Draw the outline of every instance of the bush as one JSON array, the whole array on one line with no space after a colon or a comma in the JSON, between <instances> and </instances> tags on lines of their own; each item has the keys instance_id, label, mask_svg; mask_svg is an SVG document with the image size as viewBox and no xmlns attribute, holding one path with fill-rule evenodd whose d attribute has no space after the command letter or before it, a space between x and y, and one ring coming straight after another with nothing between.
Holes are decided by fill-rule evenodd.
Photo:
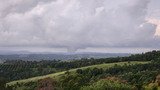
<instances>
[{"instance_id":1,"label":"bush","mask_svg":"<svg viewBox=\"0 0 160 90\"><path fill-rule=\"evenodd\" d=\"M81 90L134 90L133 87L133 86L126 84L124 84L117 82L105 80L101 80L97 82L92 84L92 85L82 87Z\"/></svg>"}]
</instances>

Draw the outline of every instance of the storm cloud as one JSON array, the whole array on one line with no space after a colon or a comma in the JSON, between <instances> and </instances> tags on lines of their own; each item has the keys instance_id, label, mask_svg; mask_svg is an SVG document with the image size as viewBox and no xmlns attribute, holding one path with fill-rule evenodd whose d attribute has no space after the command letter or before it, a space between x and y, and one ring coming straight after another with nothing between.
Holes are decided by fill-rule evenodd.
<instances>
[{"instance_id":1,"label":"storm cloud","mask_svg":"<svg viewBox=\"0 0 160 90\"><path fill-rule=\"evenodd\" d=\"M25 47L29 47L33 48L35 47L48 48L48 47L53 48L65 48L72 52L78 49L93 48L127 48L133 47L138 48L159 48L160 44L159 42L160 40L158 34L156 34L158 25L157 23L153 23L152 20L154 19L158 20L158 16L160 9L160 7L156 6L155 4L160 2L159 0L24 0L0 0L0 47L21 47L21 48Z\"/></svg>"}]
</instances>

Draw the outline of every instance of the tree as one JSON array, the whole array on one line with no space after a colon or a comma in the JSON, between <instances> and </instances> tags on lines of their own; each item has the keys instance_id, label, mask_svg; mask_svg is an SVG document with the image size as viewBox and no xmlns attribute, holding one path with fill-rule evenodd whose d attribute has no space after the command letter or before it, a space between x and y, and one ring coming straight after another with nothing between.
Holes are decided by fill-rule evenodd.
<instances>
[{"instance_id":1,"label":"tree","mask_svg":"<svg viewBox=\"0 0 160 90\"><path fill-rule=\"evenodd\" d=\"M1 77L0 80L0 88L3 90L5 90L6 86L6 80L5 79Z\"/></svg>"},{"instance_id":2,"label":"tree","mask_svg":"<svg viewBox=\"0 0 160 90\"><path fill-rule=\"evenodd\" d=\"M6 86L6 79L1 77L0 78L0 90L13 90L11 86Z\"/></svg>"},{"instance_id":3,"label":"tree","mask_svg":"<svg viewBox=\"0 0 160 90\"><path fill-rule=\"evenodd\" d=\"M83 70L82 69L78 69L77 68L76 73L81 74L83 73Z\"/></svg>"}]
</instances>

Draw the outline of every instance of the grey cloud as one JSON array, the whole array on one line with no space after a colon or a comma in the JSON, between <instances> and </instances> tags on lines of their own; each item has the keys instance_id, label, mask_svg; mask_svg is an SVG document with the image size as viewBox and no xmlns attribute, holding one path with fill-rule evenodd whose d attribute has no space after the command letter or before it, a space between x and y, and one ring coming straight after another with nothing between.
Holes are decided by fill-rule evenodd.
<instances>
[{"instance_id":1,"label":"grey cloud","mask_svg":"<svg viewBox=\"0 0 160 90\"><path fill-rule=\"evenodd\" d=\"M45 47L64 47L69 49L69 51L74 51L77 49L83 49L89 47L157 47L159 41L159 37L154 37L155 30L156 26L147 22L146 19L148 11L148 6L151 0L91 0L48 0L44 2L44 0L26 0L28 1L20 0L11 0L9 1L5 1L3 5L0 8L0 15L4 17L0 19L0 46L17 46L26 47L24 46L32 47L36 46Z\"/></svg>"},{"instance_id":2,"label":"grey cloud","mask_svg":"<svg viewBox=\"0 0 160 90\"><path fill-rule=\"evenodd\" d=\"M22 0L0 0L0 13L1 11L0 15L1 17L5 17L7 14L14 13L24 13L29 10L30 10L36 6L41 3L46 3L50 1L55 1L53 0L24 0L26 1Z\"/></svg>"},{"instance_id":3,"label":"grey cloud","mask_svg":"<svg viewBox=\"0 0 160 90\"><path fill-rule=\"evenodd\" d=\"M160 4L159 6L160 1L158 0L151 0L153 1L149 3L148 10L148 17L153 17L159 19L160 19L159 15L160 17Z\"/></svg>"}]
</instances>

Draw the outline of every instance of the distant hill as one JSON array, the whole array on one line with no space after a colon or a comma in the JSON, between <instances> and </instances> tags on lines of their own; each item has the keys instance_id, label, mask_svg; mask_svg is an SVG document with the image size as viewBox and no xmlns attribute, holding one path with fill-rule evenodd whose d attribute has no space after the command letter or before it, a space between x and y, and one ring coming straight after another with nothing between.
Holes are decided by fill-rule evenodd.
<instances>
[{"instance_id":1,"label":"distant hill","mask_svg":"<svg viewBox=\"0 0 160 90\"><path fill-rule=\"evenodd\" d=\"M37 60L55 60L53 59L58 60L77 60L83 58L102 58L115 57L120 56L120 57L124 56L128 56L131 54L125 53L54 53L52 54L10 54L0 55L0 59L1 61L6 60L18 60L16 59L25 60L30 60L28 61Z\"/></svg>"}]
</instances>

